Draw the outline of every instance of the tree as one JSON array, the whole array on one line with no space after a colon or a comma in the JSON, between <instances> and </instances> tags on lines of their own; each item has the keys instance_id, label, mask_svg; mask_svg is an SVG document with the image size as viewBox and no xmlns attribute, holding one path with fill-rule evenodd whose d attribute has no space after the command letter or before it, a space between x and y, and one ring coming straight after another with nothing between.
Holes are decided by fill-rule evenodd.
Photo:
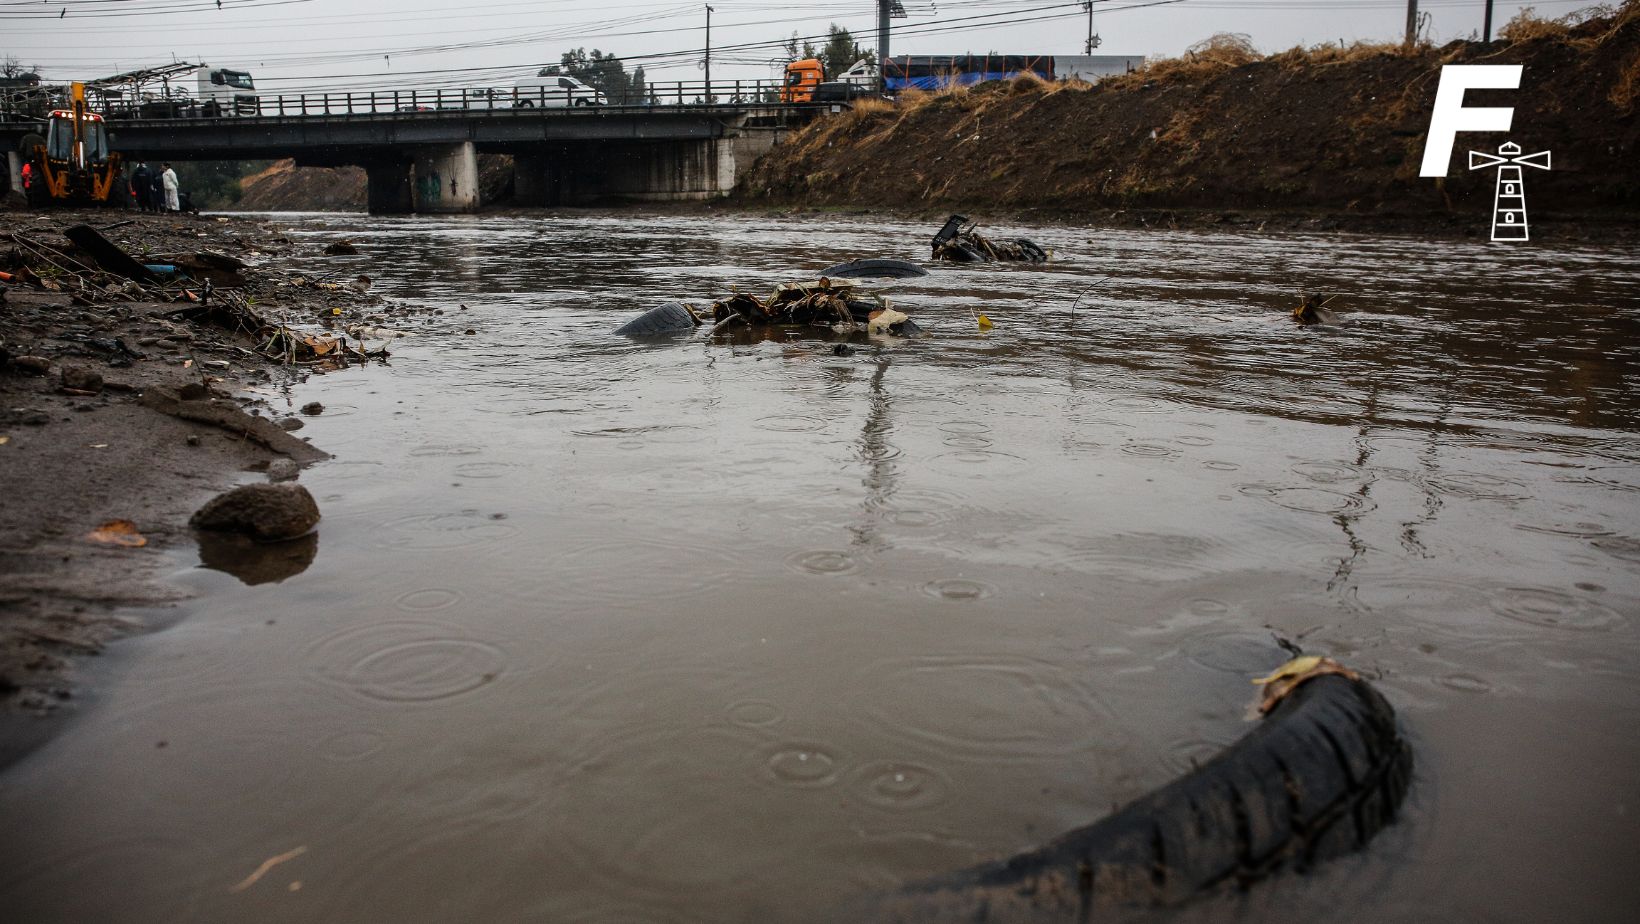
<instances>
[{"instance_id":1,"label":"tree","mask_svg":"<svg viewBox=\"0 0 1640 924\"><path fill-rule=\"evenodd\" d=\"M804 41L799 48L799 35L794 31L784 46L788 63L799 60L812 59L818 57L819 51L812 42Z\"/></svg>"},{"instance_id":2,"label":"tree","mask_svg":"<svg viewBox=\"0 0 1640 924\"><path fill-rule=\"evenodd\" d=\"M876 55L874 51L862 48L854 39L850 32L833 23L829 26L827 43L818 53L828 77L834 78L862 59L872 64L876 64Z\"/></svg>"},{"instance_id":3,"label":"tree","mask_svg":"<svg viewBox=\"0 0 1640 924\"><path fill-rule=\"evenodd\" d=\"M615 104L643 101L647 94L645 73L641 65L628 74L620 59L612 54L605 54L595 48L588 54L583 47L562 54L560 66L542 69L542 77L561 72L577 78L603 93Z\"/></svg>"},{"instance_id":4,"label":"tree","mask_svg":"<svg viewBox=\"0 0 1640 924\"><path fill-rule=\"evenodd\" d=\"M194 205L203 208L226 208L238 202L243 194L241 179L266 169L274 161L262 160L239 161L194 161L175 165L181 187L188 192Z\"/></svg>"},{"instance_id":5,"label":"tree","mask_svg":"<svg viewBox=\"0 0 1640 924\"><path fill-rule=\"evenodd\" d=\"M862 59L875 65L877 59L874 51L864 48L857 44L849 30L840 27L834 23L829 26L827 44L818 47L811 42L805 40L799 47L799 36L794 32L784 45L788 62L816 58L820 60L828 79L832 79Z\"/></svg>"},{"instance_id":6,"label":"tree","mask_svg":"<svg viewBox=\"0 0 1640 924\"><path fill-rule=\"evenodd\" d=\"M37 80L38 76L39 66L35 65L32 70L25 68L17 57L7 55L0 63L0 77L11 79L20 79L33 78Z\"/></svg>"}]
</instances>

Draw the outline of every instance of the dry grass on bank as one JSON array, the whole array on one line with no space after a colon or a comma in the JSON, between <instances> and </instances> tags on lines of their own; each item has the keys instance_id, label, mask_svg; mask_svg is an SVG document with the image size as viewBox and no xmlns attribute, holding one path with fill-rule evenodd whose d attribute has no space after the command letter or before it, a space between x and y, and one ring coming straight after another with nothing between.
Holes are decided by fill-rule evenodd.
<instances>
[{"instance_id":1,"label":"dry grass on bank","mask_svg":"<svg viewBox=\"0 0 1640 924\"><path fill-rule=\"evenodd\" d=\"M1524 8L1499 30L1499 39L1510 44L1534 41L1558 41L1586 52L1595 50L1614 38L1626 28L1640 27L1640 0L1626 0L1618 7L1605 4L1588 7L1553 19L1539 17L1533 7ZM1624 113L1632 111L1640 100L1640 51L1636 51L1621 67L1608 95L1609 101ZM1594 20L1610 20L1598 30L1585 27Z\"/></svg>"}]
</instances>

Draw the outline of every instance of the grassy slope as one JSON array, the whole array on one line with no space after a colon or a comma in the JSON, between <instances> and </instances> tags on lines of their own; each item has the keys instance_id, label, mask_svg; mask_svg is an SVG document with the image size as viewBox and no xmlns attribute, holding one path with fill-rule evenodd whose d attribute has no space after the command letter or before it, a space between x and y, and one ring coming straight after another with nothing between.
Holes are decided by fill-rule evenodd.
<instances>
[{"instance_id":1,"label":"grassy slope","mask_svg":"<svg viewBox=\"0 0 1640 924\"><path fill-rule=\"evenodd\" d=\"M866 105L815 123L766 156L742 182L736 195L745 203L918 208L1084 209L1099 208L1313 209L1408 213L1490 207L1493 173L1464 170L1467 147L1495 150L1501 135L1459 135L1450 178L1438 181L1417 176L1440 67L1449 63L1524 63L1521 90L1470 92L1467 105L1514 105L1513 139L1529 151L1553 148L1554 172L1528 178L1537 212L1628 211L1640 206L1640 146L1635 117L1640 80L1640 0L1629 0L1611 16L1576 24L1518 20L1492 48L1466 43L1408 51L1392 46L1326 46L1261 57L1228 36L1205 44L1184 58L1157 62L1138 72L1092 86L1023 80Z\"/></svg>"}]
</instances>

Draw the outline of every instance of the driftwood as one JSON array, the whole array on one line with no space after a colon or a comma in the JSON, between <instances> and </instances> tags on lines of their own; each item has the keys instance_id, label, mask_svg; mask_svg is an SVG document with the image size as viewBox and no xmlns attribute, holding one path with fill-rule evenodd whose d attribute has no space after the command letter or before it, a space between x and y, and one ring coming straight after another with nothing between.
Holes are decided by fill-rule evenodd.
<instances>
[{"instance_id":1,"label":"driftwood","mask_svg":"<svg viewBox=\"0 0 1640 924\"><path fill-rule=\"evenodd\" d=\"M144 265L88 225L76 225L65 230L63 234L88 254L103 270L143 283L157 282L157 276Z\"/></svg>"},{"instance_id":2,"label":"driftwood","mask_svg":"<svg viewBox=\"0 0 1640 924\"><path fill-rule=\"evenodd\" d=\"M303 464L329 459L330 455L293 436L267 419L249 414L232 404L211 400L186 400L173 390L156 387L145 390L140 400L142 405L172 417L210 425L240 435Z\"/></svg>"}]
</instances>

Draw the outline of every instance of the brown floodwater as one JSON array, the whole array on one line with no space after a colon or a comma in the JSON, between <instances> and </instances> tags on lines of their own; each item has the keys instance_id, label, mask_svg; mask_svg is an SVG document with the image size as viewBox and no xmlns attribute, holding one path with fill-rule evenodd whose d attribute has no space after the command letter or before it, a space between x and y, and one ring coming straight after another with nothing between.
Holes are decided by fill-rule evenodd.
<instances>
[{"instance_id":1,"label":"brown floodwater","mask_svg":"<svg viewBox=\"0 0 1640 924\"><path fill-rule=\"evenodd\" d=\"M1627 921L1640 903L1640 394L1640 256L1632 248L1019 227L1056 252L1049 266L938 267L929 277L876 286L931 330L925 339L868 343L842 356L823 335L632 342L609 331L659 301L758 290L858 255L923 256L931 225L839 217L644 217L592 214L530 218L288 217L296 237L362 239L362 256L316 261L375 277L379 292L446 312L395 343L392 364L317 377L276 401L327 405L302 433L338 457L303 474L325 513L317 539L231 577L232 548L178 557L176 579L199 593L160 630L119 644L90 672L91 698L65 733L0 776L0 916L10 922L826 921L838 901L1039 844L1167 781L1246 732L1251 679L1285 660L1276 635L1369 672L1394 705L1417 754L1416 780L1399 822L1358 855L1162 916L1164 920ZM1286 316L1302 287L1335 293L1339 324L1300 329Z\"/></svg>"}]
</instances>

